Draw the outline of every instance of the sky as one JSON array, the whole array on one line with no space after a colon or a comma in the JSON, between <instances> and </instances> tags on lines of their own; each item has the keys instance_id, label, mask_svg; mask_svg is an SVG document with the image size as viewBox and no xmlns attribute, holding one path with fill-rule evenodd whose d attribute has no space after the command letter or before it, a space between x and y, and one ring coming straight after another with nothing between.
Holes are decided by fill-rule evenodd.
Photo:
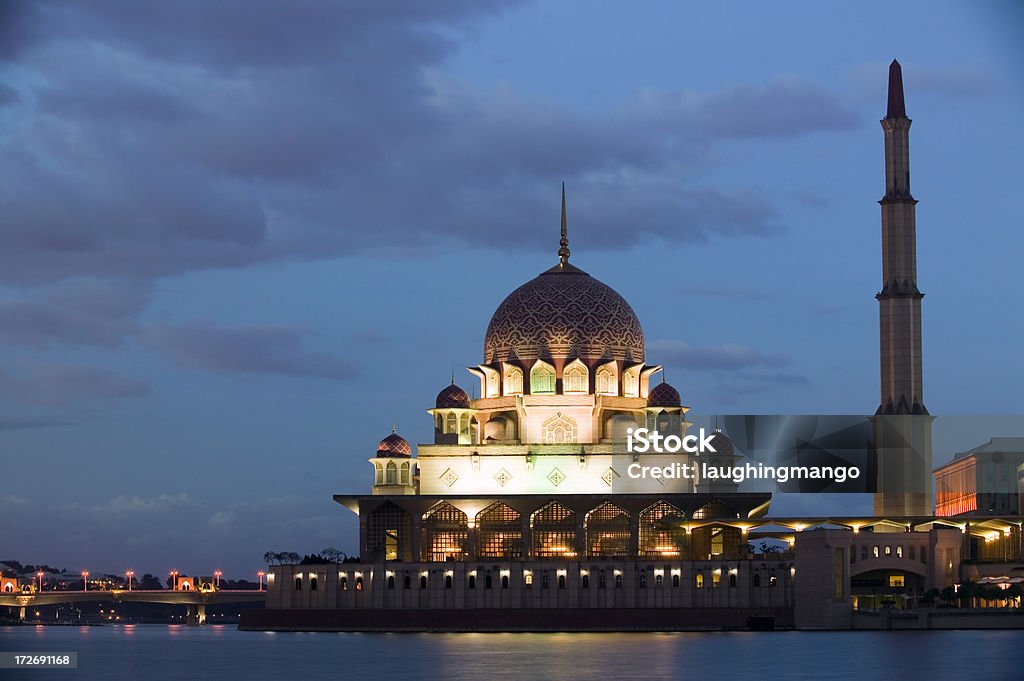
<instances>
[{"instance_id":1,"label":"sky","mask_svg":"<svg viewBox=\"0 0 1024 681\"><path fill-rule=\"evenodd\" d=\"M428 408L453 371L467 391L477 384L463 368L480 362L486 322L506 294L556 262L561 182L566 184L572 261L623 294L645 327L648 361L661 364L693 414L869 414L878 406L877 293L881 280L879 208L887 66L894 57L903 64L911 144L924 324L925 401L933 414L1020 415L1022 374L1019 255L1024 244L1020 205L1024 107L1024 11L1013 2L512 2L485 0L306 2L181 0L174 3L0 1L0 463L0 557L79 570L256 574L265 551L357 550L357 520L330 495L369 491L374 445L395 426L412 443L433 439ZM935 440L936 463L985 440L981 433Z\"/></svg>"}]
</instances>

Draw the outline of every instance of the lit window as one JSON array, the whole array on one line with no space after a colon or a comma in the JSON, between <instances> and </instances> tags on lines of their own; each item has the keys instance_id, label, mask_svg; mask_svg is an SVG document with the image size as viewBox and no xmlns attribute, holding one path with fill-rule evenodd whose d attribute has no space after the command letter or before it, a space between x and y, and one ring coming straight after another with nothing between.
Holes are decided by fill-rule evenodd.
<instances>
[{"instance_id":1,"label":"lit window","mask_svg":"<svg viewBox=\"0 0 1024 681\"><path fill-rule=\"evenodd\" d=\"M892 550L891 546L887 545L884 548L884 555L886 556L890 556L892 552Z\"/></svg>"},{"instance_id":2,"label":"lit window","mask_svg":"<svg viewBox=\"0 0 1024 681\"><path fill-rule=\"evenodd\" d=\"M879 548L876 544L876 546L873 546L872 553L873 551L873 556L874 558L878 558L880 554L879 552Z\"/></svg>"},{"instance_id":3,"label":"lit window","mask_svg":"<svg viewBox=\"0 0 1024 681\"><path fill-rule=\"evenodd\" d=\"M903 575L889 575L889 588L904 587L905 585L905 579Z\"/></svg>"},{"instance_id":4,"label":"lit window","mask_svg":"<svg viewBox=\"0 0 1024 681\"><path fill-rule=\"evenodd\" d=\"M610 363L604 365L597 370L596 378L597 394L602 395L614 396L618 394L614 363Z\"/></svg>"},{"instance_id":5,"label":"lit window","mask_svg":"<svg viewBox=\"0 0 1024 681\"><path fill-rule=\"evenodd\" d=\"M897 546L896 551L896 555L899 559L903 557L903 547L901 546Z\"/></svg>"},{"instance_id":6,"label":"lit window","mask_svg":"<svg viewBox=\"0 0 1024 681\"><path fill-rule=\"evenodd\" d=\"M507 365L505 373L504 384L504 395L515 395L522 394L523 390L523 371L518 367Z\"/></svg>"},{"instance_id":7,"label":"lit window","mask_svg":"<svg viewBox=\"0 0 1024 681\"><path fill-rule=\"evenodd\" d=\"M538 360L531 371L530 382L531 394L555 394L555 375L554 368L549 364Z\"/></svg>"},{"instance_id":8,"label":"lit window","mask_svg":"<svg viewBox=\"0 0 1024 681\"><path fill-rule=\"evenodd\" d=\"M695 576L695 585L697 589L702 589L704 585L704 576L701 572L697 572Z\"/></svg>"},{"instance_id":9,"label":"lit window","mask_svg":"<svg viewBox=\"0 0 1024 681\"><path fill-rule=\"evenodd\" d=\"M577 359L568 365L563 372L563 394L587 394L589 389L588 380L588 372L586 366Z\"/></svg>"},{"instance_id":10,"label":"lit window","mask_svg":"<svg viewBox=\"0 0 1024 681\"><path fill-rule=\"evenodd\" d=\"M533 585L533 577L532 572L525 572L524 579L525 585L529 587Z\"/></svg>"}]
</instances>

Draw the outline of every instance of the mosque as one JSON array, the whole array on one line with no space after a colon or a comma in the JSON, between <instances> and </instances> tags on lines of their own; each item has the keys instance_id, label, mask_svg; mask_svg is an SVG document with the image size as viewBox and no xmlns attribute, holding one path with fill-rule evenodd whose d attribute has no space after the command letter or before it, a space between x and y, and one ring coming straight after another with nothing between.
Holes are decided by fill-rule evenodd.
<instances>
[{"instance_id":1,"label":"mosque","mask_svg":"<svg viewBox=\"0 0 1024 681\"><path fill-rule=\"evenodd\" d=\"M916 285L915 204L909 188L909 128L899 63L890 67L888 111L885 120L886 196L882 199L883 285L879 293L882 400L873 421L879 446L874 516L783 518L769 516L770 493L741 492L728 480L688 477L635 479L626 473L632 463L656 467L667 461L729 465L743 457L724 433L714 432L708 452L670 454L629 452L625 442L632 429L645 428L683 437L691 427L680 392L664 380L661 366L647 356L642 325L626 299L570 260L564 186L557 262L506 296L491 317L484 337L482 361L467 369L480 383L474 399L453 380L439 391L428 413L434 424L434 442L414 447L395 431L383 438L368 461L373 483L368 495L335 494L334 499L359 517L359 562L269 566L267 610L247 612L241 626L252 629L399 630L551 630L779 628L854 628L858 607L866 610L957 583L978 536L1007 560L1022 560L1020 517L936 518L932 508L930 419L923 403L921 367L921 294Z\"/></svg>"}]
</instances>

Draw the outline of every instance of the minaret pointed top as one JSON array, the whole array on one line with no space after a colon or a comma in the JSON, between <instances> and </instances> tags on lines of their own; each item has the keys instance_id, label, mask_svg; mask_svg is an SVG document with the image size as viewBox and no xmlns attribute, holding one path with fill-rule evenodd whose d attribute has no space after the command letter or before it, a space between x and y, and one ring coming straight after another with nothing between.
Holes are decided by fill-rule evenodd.
<instances>
[{"instance_id":1,"label":"minaret pointed top","mask_svg":"<svg viewBox=\"0 0 1024 681\"><path fill-rule=\"evenodd\" d=\"M451 385L453 385L455 384L454 375L454 368L452 368L451 373Z\"/></svg>"},{"instance_id":2,"label":"minaret pointed top","mask_svg":"<svg viewBox=\"0 0 1024 681\"><path fill-rule=\"evenodd\" d=\"M566 209L565 186L563 181L562 186L561 222L561 233L560 246L558 253L560 264L563 266L568 264L570 253L568 246Z\"/></svg>"},{"instance_id":3,"label":"minaret pointed top","mask_svg":"<svg viewBox=\"0 0 1024 681\"><path fill-rule=\"evenodd\" d=\"M886 118L905 118L906 114L903 83L901 66L898 61L894 59L891 63L889 69L887 112Z\"/></svg>"}]
</instances>

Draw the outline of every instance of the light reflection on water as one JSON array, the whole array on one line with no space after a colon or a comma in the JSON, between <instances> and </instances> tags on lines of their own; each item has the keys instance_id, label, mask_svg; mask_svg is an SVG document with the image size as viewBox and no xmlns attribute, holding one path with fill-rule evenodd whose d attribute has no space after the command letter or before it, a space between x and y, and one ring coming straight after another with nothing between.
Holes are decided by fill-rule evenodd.
<instances>
[{"instance_id":1,"label":"light reflection on water","mask_svg":"<svg viewBox=\"0 0 1024 681\"><path fill-rule=\"evenodd\" d=\"M930 679L1020 679L1024 631L690 633L544 634L365 634L240 632L230 626L118 625L97 627L0 627L0 650L23 652L78 652L79 670L4 671L4 678L145 680L225 678L285 680L303 678L422 680L572 679L759 679L768 680L891 679L903 674Z\"/></svg>"}]
</instances>

